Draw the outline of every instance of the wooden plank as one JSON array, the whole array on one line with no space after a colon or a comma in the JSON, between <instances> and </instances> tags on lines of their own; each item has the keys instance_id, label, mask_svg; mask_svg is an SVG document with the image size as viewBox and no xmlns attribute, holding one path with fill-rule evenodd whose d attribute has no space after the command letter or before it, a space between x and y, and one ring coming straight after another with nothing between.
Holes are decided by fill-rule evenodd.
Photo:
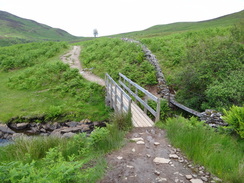
<instances>
[{"instance_id":1,"label":"wooden plank","mask_svg":"<svg viewBox=\"0 0 244 183\"><path fill-rule=\"evenodd\" d=\"M131 104L132 122L135 127L149 127L154 126L154 124L152 120L144 113L142 109L141 109L133 102L130 104L131 98L124 92L122 88L120 88L117 84L110 76L106 74L106 89L108 96L108 97L110 100L111 107L112 107L117 111L125 111L125 112L129 110L129 104L130 106ZM121 110L121 106L123 106L122 108Z\"/></svg>"},{"instance_id":2,"label":"wooden plank","mask_svg":"<svg viewBox=\"0 0 244 183\"><path fill-rule=\"evenodd\" d=\"M179 103L172 99L171 98L170 103L171 103L176 106L192 114L196 116L201 117L201 113L192 109L189 108Z\"/></svg>"},{"instance_id":3,"label":"wooden plank","mask_svg":"<svg viewBox=\"0 0 244 183\"><path fill-rule=\"evenodd\" d=\"M137 106L133 101L132 104L134 104L132 108L133 110L133 114L136 116L138 116L138 121L139 119L138 123L142 125L141 126L145 127L149 127L154 126L154 122L143 112L141 108L138 107L140 106Z\"/></svg>"},{"instance_id":4,"label":"wooden plank","mask_svg":"<svg viewBox=\"0 0 244 183\"><path fill-rule=\"evenodd\" d=\"M132 117L133 125L136 127L149 127L154 126L154 124L152 120L137 106L133 101L131 107ZM127 107L128 105L128 100L126 99L124 99L124 103ZM120 105L119 103L122 101L118 101L118 107Z\"/></svg>"}]
</instances>

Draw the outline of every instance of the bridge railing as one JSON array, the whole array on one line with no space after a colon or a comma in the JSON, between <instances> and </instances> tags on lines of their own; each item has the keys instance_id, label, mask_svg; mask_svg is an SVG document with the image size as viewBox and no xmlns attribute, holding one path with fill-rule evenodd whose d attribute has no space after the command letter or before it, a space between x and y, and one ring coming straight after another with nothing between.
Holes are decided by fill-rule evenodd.
<instances>
[{"instance_id":1,"label":"bridge railing","mask_svg":"<svg viewBox=\"0 0 244 183\"><path fill-rule=\"evenodd\" d=\"M148 91L143 88L125 76L123 74L119 73L119 82L123 89L124 89L138 101L144 108L144 111L146 114L148 110L155 118L155 121L159 121L160 119L160 98L157 97L152 94ZM148 99L150 99L157 103L157 106L155 111L151 106L148 105ZM145 95L145 99L144 100L138 96L138 90L142 92ZM132 85L134 87L135 91L135 92L131 90Z\"/></svg>"},{"instance_id":2,"label":"bridge railing","mask_svg":"<svg viewBox=\"0 0 244 183\"><path fill-rule=\"evenodd\" d=\"M106 73L105 76L106 95L106 100L110 102L109 103L110 107L114 109L115 111L120 112L130 112L131 110L131 104L132 100L130 96L112 79L110 75Z\"/></svg>"}]
</instances>

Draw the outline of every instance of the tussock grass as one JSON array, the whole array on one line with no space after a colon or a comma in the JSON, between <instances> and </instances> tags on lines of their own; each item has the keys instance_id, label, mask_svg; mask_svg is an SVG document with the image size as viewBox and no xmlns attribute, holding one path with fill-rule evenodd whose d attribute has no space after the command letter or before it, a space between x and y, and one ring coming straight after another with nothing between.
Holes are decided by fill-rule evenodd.
<instances>
[{"instance_id":1,"label":"tussock grass","mask_svg":"<svg viewBox=\"0 0 244 183\"><path fill-rule=\"evenodd\" d=\"M51 148L53 148L57 146L64 146L68 141L68 139L63 139L56 137L28 137L24 136L17 139L16 140L13 144L8 145L4 148L0 148L0 161L16 161L14 160L22 161L37 160L42 158L45 157L47 151ZM28 155L28 156L25 155L29 154Z\"/></svg>"},{"instance_id":2,"label":"tussock grass","mask_svg":"<svg viewBox=\"0 0 244 183\"><path fill-rule=\"evenodd\" d=\"M94 183L104 175L107 164L104 157L105 154L124 145L124 136L126 132L117 126L118 120L124 125L128 127L129 121L131 121L130 114L114 114L111 119L111 123L107 124L107 127L101 128L97 128L88 136L84 133L78 134L69 139L53 137L46 137L20 138L13 144L0 148L0 182L33 182L37 180L40 182L89 182Z\"/></svg>"},{"instance_id":3,"label":"tussock grass","mask_svg":"<svg viewBox=\"0 0 244 183\"><path fill-rule=\"evenodd\" d=\"M228 135L217 133L212 129L205 127L199 122L194 118L192 118L189 120L182 117L172 118L167 119L165 127L167 131L167 135L174 146L179 148L191 159L197 164L203 165L211 172L225 181L223 182L230 182L241 183L244 179L244 142L240 140L235 139Z\"/></svg>"}]
</instances>

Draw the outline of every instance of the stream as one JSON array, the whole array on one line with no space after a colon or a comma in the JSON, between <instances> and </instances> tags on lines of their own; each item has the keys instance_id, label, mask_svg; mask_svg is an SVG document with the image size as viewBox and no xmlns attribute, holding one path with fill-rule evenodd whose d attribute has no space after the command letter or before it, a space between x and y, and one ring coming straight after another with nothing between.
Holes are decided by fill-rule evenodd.
<instances>
[{"instance_id":1,"label":"stream","mask_svg":"<svg viewBox=\"0 0 244 183\"><path fill-rule=\"evenodd\" d=\"M0 147L3 146L5 146L11 143L12 143L12 141L4 139L0 139Z\"/></svg>"}]
</instances>

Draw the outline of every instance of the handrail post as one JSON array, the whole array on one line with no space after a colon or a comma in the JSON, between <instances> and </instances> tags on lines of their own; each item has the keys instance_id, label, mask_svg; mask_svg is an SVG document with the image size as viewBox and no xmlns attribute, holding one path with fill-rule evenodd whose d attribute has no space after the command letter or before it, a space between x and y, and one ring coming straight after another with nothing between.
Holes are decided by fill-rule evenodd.
<instances>
[{"instance_id":1,"label":"handrail post","mask_svg":"<svg viewBox=\"0 0 244 183\"><path fill-rule=\"evenodd\" d=\"M111 98L110 102L110 106L112 109L113 105L113 96L112 89L113 91L112 86L112 82L110 80L110 100Z\"/></svg>"},{"instance_id":2,"label":"handrail post","mask_svg":"<svg viewBox=\"0 0 244 183\"><path fill-rule=\"evenodd\" d=\"M148 103L148 96L146 94L144 102L145 100L146 103L147 105ZM147 109L145 105L144 108L144 113L147 114Z\"/></svg>"},{"instance_id":3,"label":"handrail post","mask_svg":"<svg viewBox=\"0 0 244 183\"><path fill-rule=\"evenodd\" d=\"M115 85L115 96L114 107L115 111L119 111L117 109L117 85Z\"/></svg>"},{"instance_id":4,"label":"handrail post","mask_svg":"<svg viewBox=\"0 0 244 183\"><path fill-rule=\"evenodd\" d=\"M160 102L161 102L160 98L157 98L157 104L156 115L155 122L159 121L160 119Z\"/></svg>"},{"instance_id":5,"label":"handrail post","mask_svg":"<svg viewBox=\"0 0 244 183\"><path fill-rule=\"evenodd\" d=\"M121 94L121 107L120 105L121 114L123 111L123 106L124 108L123 99L123 92L121 91L120 90Z\"/></svg>"},{"instance_id":6,"label":"handrail post","mask_svg":"<svg viewBox=\"0 0 244 183\"><path fill-rule=\"evenodd\" d=\"M131 113L131 107L132 99L129 99L128 104L129 102L128 108L128 112Z\"/></svg>"},{"instance_id":7,"label":"handrail post","mask_svg":"<svg viewBox=\"0 0 244 183\"><path fill-rule=\"evenodd\" d=\"M136 86L135 89L135 93L138 97L138 90ZM135 103L138 104L138 101L136 99Z\"/></svg>"}]
</instances>

